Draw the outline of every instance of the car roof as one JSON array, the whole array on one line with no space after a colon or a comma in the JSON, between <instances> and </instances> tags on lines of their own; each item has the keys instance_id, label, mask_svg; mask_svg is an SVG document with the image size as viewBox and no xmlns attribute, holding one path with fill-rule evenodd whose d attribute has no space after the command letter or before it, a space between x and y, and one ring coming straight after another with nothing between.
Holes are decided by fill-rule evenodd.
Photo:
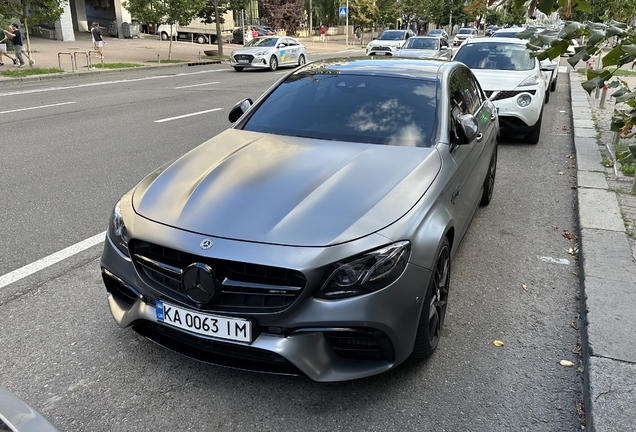
<instances>
[{"instance_id":1,"label":"car roof","mask_svg":"<svg viewBox=\"0 0 636 432\"><path fill-rule=\"evenodd\" d=\"M439 40L439 38L438 37L423 35L425 36L413 36L409 39L430 39Z\"/></svg>"},{"instance_id":2,"label":"car roof","mask_svg":"<svg viewBox=\"0 0 636 432\"><path fill-rule=\"evenodd\" d=\"M517 44L526 45L527 41L522 39L514 38L501 37L499 38L487 38L471 39L470 42L466 42L469 44L494 43L504 43Z\"/></svg>"},{"instance_id":3,"label":"car roof","mask_svg":"<svg viewBox=\"0 0 636 432\"><path fill-rule=\"evenodd\" d=\"M437 80L441 69L453 68L462 63L437 60L405 59L401 58L371 59L364 57L362 58L356 58L330 59L313 62L295 72L295 73L334 74L370 75L381 76Z\"/></svg>"}]
</instances>

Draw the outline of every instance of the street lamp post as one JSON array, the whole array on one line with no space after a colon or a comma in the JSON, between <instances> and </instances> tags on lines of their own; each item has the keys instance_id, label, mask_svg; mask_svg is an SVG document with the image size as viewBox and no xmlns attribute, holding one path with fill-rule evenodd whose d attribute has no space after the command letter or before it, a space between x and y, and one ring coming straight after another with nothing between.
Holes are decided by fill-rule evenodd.
<instances>
[{"instance_id":1,"label":"street lamp post","mask_svg":"<svg viewBox=\"0 0 636 432\"><path fill-rule=\"evenodd\" d=\"M349 44L348 42L349 40L349 29L348 31L349 22L348 17L349 19L349 0L347 0L346 5L346 46L350 45Z\"/></svg>"}]
</instances>

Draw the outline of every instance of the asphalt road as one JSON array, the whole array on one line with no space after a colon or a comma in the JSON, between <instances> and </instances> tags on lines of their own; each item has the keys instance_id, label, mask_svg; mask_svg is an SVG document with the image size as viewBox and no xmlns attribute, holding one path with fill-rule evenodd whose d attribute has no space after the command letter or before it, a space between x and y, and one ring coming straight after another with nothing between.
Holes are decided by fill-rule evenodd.
<instances>
[{"instance_id":1,"label":"asphalt road","mask_svg":"<svg viewBox=\"0 0 636 432\"><path fill-rule=\"evenodd\" d=\"M540 144L531 146L507 136L501 144L494 199L489 207L479 210L454 260L448 316L438 352L426 363L409 361L387 374L352 382L320 385L303 378L273 376L230 370L195 362L157 346L128 330L118 328L110 316L99 272L100 244L0 289L0 384L24 398L64 431L139 431L143 430L286 431L571 431L580 428L575 404L582 398L582 379L576 367L562 367L559 360L579 361L572 351L578 340L578 299L577 264L567 250L574 245L561 232L576 232L572 134L567 74L562 74L545 112ZM0 87L0 276L104 231L112 208L117 199L151 170L175 158L228 127L227 114L234 103L245 97L256 98L283 74L260 71L237 73L223 65L130 72ZM505 347L494 347L494 339L504 341ZM213 109L218 111L171 119Z\"/></svg>"}]
</instances>

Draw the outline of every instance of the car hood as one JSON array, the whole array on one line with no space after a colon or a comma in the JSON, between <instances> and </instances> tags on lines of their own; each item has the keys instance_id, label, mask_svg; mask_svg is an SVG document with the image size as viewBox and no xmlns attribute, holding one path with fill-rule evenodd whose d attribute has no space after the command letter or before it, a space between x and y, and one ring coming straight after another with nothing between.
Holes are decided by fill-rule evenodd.
<instances>
[{"instance_id":1,"label":"car hood","mask_svg":"<svg viewBox=\"0 0 636 432\"><path fill-rule=\"evenodd\" d=\"M183 156L167 167L156 171L141 182L134 191L133 206L138 214L159 223L210 236L265 243L300 246L328 246L353 240L375 232L393 223L412 208L432 183L441 168L441 157L434 148L403 147L305 139L229 129Z\"/></svg>"},{"instance_id":2,"label":"car hood","mask_svg":"<svg viewBox=\"0 0 636 432\"><path fill-rule=\"evenodd\" d=\"M414 49L403 49L396 52L396 56L400 57L409 58L435 58L440 56L441 52L436 50Z\"/></svg>"},{"instance_id":3,"label":"car hood","mask_svg":"<svg viewBox=\"0 0 636 432\"><path fill-rule=\"evenodd\" d=\"M406 42L403 40L372 40L372 41L368 43L367 47L389 46L392 47L400 47Z\"/></svg>"},{"instance_id":4,"label":"car hood","mask_svg":"<svg viewBox=\"0 0 636 432\"><path fill-rule=\"evenodd\" d=\"M275 48L271 47L245 47L243 48L239 48L233 51L234 55L239 54L249 54L253 55L259 52L266 52Z\"/></svg>"},{"instance_id":5,"label":"car hood","mask_svg":"<svg viewBox=\"0 0 636 432\"><path fill-rule=\"evenodd\" d=\"M455 37L459 39L463 39L471 37L473 37L473 35L469 34L456 34Z\"/></svg>"},{"instance_id":6,"label":"car hood","mask_svg":"<svg viewBox=\"0 0 636 432\"><path fill-rule=\"evenodd\" d=\"M504 91L513 90L517 88L519 84L529 76L534 74L536 70L516 71L481 69L471 69L471 70L478 80L482 88L486 91Z\"/></svg>"}]
</instances>

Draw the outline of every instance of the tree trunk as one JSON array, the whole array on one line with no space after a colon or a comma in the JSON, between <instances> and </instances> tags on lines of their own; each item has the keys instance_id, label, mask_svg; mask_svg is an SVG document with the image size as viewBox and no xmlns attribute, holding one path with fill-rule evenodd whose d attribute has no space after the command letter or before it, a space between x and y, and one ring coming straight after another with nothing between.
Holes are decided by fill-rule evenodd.
<instances>
[{"instance_id":1,"label":"tree trunk","mask_svg":"<svg viewBox=\"0 0 636 432\"><path fill-rule=\"evenodd\" d=\"M218 5L218 0L213 0L214 11L215 15L215 20L217 36L218 55L221 56L223 55L223 44L220 23Z\"/></svg>"},{"instance_id":2,"label":"tree trunk","mask_svg":"<svg viewBox=\"0 0 636 432\"><path fill-rule=\"evenodd\" d=\"M26 55L28 59L28 63L30 68L32 68L33 67L31 59L30 39L29 35L28 24L26 6L23 2L22 7L22 15L25 31L25 35L24 35L26 43Z\"/></svg>"}]
</instances>

